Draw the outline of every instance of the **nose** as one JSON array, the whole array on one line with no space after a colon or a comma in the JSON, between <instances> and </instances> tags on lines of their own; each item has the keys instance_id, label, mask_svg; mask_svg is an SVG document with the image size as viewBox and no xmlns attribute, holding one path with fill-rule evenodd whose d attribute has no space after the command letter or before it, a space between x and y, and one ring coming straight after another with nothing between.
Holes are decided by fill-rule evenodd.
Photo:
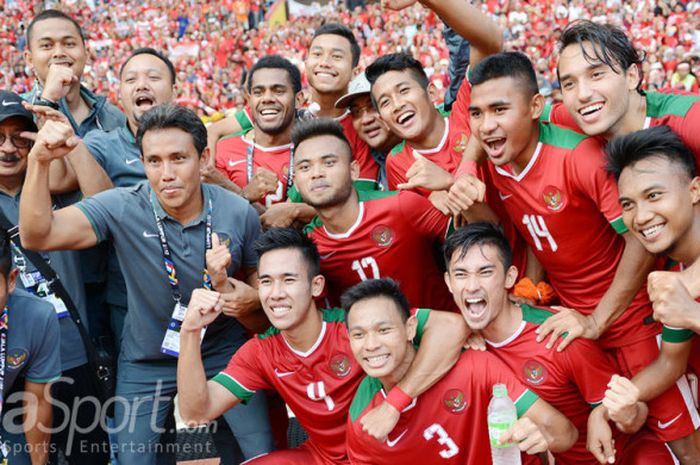
<instances>
[{"instance_id":1,"label":"nose","mask_svg":"<svg viewBox=\"0 0 700 465\"><path fill-rule=\"evenodd\" d=\"M364 340L364 350L369 352L377 350L380 346L379 338L376 332L372 330L368 331Z\"/></svg>"},{"instance_id":2,"label":"nose","mask_svg":"<svg viewBox=\"0 0 700 465\"><path fill-rule=\"evenodd\" d=\"M482 132L487 134L492 132L498 127L498 123L495 115L491 115L490 113L486 112L483 116L479 129Z\"/></svg>"},{"instance_id":3,"label":"nose","mask_svg":"<svg viewBox=\"0 0 700 465\"><path fill-rule=\"evenodd\" d=\"M360 117L360 121L362 125L369 125L373 123L375 119L375 115L374 111L365 108L365 109L360 110L361 112Z\"/></svg>"},{"instance_id":4,"label":"nose","mask_svg":"<svg viewBox=\"0 0 700 465\"><path fill-rule=\"evenodd\" d=\"M138 75L136 78L136 90L140 90L149 88L149 84L148 77L144 75Z\"/></svg>"},{"instance_id":5,"label":"nose","mask_svg":"<svg viewBox=\"0 0 700 465\"><path fill-rule=\"evenodd\" d=\"M283 286L283 282L279 280L274 280L272 284L272 287L270 295L271 298L277 300L282 298L285 297L285 294Z\"/></svg>"},{"instance_id":6,"label":"nose","mask_svg":"<svg viewBox=\"0 0 700 465\"><path fill-rule=\"evenodd\" d=\"M464 290L468 292L468 293L472 293L477 291L480 290L480 284L478 278L475 274L470 274L465 278Z\"/></svg>"},{"instance_id":7,"label":"nose","mask_svg":"<svg viewBox=\"0 0 700 465\"><path fill-rule=\"evenodd\" d=\"M634 219L635 225L642 226L648 223L652 220L654 215L651 209L647 207L647 206L644 202L640 202L635 206Z\"/></svg>"},{"instance_id":8,"label":"nose","mask_svg":"<svg viewBox=\"0 0 700 465\"><path fill-rule=\"evenodd\" d=\"M591 99L592 95L592 91L591 87L585 79L581 79L577 84L576 88L577 92L577 97L579 101L585 102Z\"/></svg>"},{"instance_id":9,"label":"nose","mask_svg":"<svg viewBox=\"0 0 700 465\"><path fill-rule=\"evenodd\" d=\"M56 41L54 45L52 51L52 57L55 58L63 57L66 55L63 46L60 41Z\"/></svg>"},{"instance_id":10,"label":"nose","mask_svg":"<svg viewBox=\"0 0 700 465\"><path fill-rule=\"evenodd\" d=\"M313 179L315 179L320 178L325 176L325 173L323 168L323 164L322 162L320 163L314 163L311 168L311 175Z\"/></svg>"},{"instance_id":11,"label":"nose","mask_svg":"<svg viewBox=\"0 0 700 465\"><path fill-rule=\"evenodd\" d=\"M175 179L175 169L174 164L167 160L163 162L162 167L162 176L161 176L164 181L169 181Z\"/></svg>"}]
</instances>

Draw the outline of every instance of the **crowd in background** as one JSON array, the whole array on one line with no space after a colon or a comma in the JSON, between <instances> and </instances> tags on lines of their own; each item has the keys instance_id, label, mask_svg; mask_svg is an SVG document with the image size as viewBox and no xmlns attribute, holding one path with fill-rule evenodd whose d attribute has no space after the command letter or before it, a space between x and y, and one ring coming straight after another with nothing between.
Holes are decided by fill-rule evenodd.
<instances>
[{"instance_id":1,"label":"crowd in background","mask_svg":"<svg viewBox=\"0 0 700 465\"><path fill-rule=\"evenodd\" d=\"M449 85L448 52L442 37L443 23L431 11L419 6L397 12L381 8L379 2L349 9L342 2L325 6L323 15L297 18L271 30L263 19L272 2L264 0L227 0L199 1L161 0L108 2L97 0L72 0L61 6L82 24L88 36L91 57L85 75L85 85L116 103L119 64L136 48L148 45L168 52L178 72L178 103L196 108L202 116L244 106L241 83L247 69L261 56L280 53L302 68L304 55L314 30L324 21L338 21L354 29L362 47L363 68L377 57L392 51L410 50L421 62L440 90ZM645 86L650 89L680 89L697 92L700 72L700 2L673 0L583 0L569 1L487 0L481 6L494 16L505 33L505 50L521 50L531 57L537 70L541 91L547 97L558 99L554 46L564 25L581 17L623 26L638 46L647 50L644 66ZM0 0L4 14L0 16L0 86L22 93L30 89L33 77L22 58L26 47L25 28L42 3L22 0Z\"/></svg>"}]
</instances>

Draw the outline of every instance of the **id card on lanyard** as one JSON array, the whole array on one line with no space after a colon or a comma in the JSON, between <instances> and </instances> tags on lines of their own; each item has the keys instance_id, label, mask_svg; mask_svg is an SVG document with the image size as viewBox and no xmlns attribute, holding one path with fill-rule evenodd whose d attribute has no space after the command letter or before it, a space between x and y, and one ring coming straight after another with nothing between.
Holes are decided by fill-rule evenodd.
<instances>
[{"instance_id":1,"label":"id card on lanyard","mask_svg":"<svg viewBox=\"0 0 700 465\"><path fill-rule=\"evenodd\" d=\"M186 313L187 308L181 301L182 297L176 272L176 268L172 258L163 223L158 216L154 205L152 205L162 251L165 270L167 275L175 305L164 338L162 342L160 352L175 357L179 357L180 349L180 329ZM212 245L212 202L210 198L207 205L206 225L205 230L205 251L211 249ZM211 280L206 270L206 258L205 256L203 271L203 287L212 290ZM206 328L203 328L201 332L200 341L204 338Z\"/></svg>"},{"instance_id":2,"label":"id card on lanyard","mask_svg":"<svg viewBox=\"0 0 700 465\"><path fill-rule=\"evenodd\" d=\"M26 291L27 291L39 297L52 305L58 318L63 318L69 315L68 309L63 301L53 291L49 283L38 270L30 271L27 266L27 260L20 249L12 242L13 255L13 259L18 270L19 277Z\"/></svg>"},{"instance_id":3,"label":"id card on lanyard","mask_svg":"<svg viewBox=\"0 0 700 465\"><path fill-rule=\"evenodd\" d=\"M6 368L7 356L8 331L9 327L8 309L6 306L0 314L0 419L2 419L2 414L4 403L4 384ZM7 463L7 457L9 454L9 450L7 445L0 437L0 451L2 459L1 463L4 465Z\"/></svg>"}]
</instances>

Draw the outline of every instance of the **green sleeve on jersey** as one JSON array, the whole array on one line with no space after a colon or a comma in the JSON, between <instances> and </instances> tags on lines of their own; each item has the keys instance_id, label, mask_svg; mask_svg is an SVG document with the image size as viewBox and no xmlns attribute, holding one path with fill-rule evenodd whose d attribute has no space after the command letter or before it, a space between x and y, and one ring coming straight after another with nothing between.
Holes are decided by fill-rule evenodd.
<instances>
[{"instance_id":1,"label":"green sleeve on jersey","mask_svg":"<svg viewBox=\"0 0 700 465\"><path fill-rule=\"evenodd\" d=\"M539 398L536 394L528 389L526 389L520 397L514 402L515 404L518 418L521 418L529 409Z\"/></svg>"},{"instance_id":2,"label":"green sleeve on jersey","mask_svg":"<svg viewBox=\"0 0 700 465\"><path fill-rule=\"evenodd\" d=\"M420 345L422 337L424 334L426 324L430 315L431 311L430 309L422 308L418 308L415 315L417 320L417 325L416 334L413 340L414 347Z\"/></svg>"},{"instance_id":3,"label":"green sleeve on jersey","mask_svg":"<svg viewBox=\"0 0 700 465\"><path fill-rule=\"evenodd\" d=\"M690 340L694 336L694 332L688 329L672 327L664 325L662 332L662 341L673 343L682 343Z\"/></svg>"},{"instance_id":4,"label":"green sleeve on jersey","mask_svg":"<svg viewBox=\"0 0 700 465\"><path fill-rule=\"evenodd\" d=\"M101 235L93 219L92 218L84 208L78 203L76 206L86 217L90 223L91 226L96 236L98 244L99 243L106 239L105 238L101 236Z\"/></svg>"},{"instance_id":5,"label":"green sleeve on jersey","mask_svg":"<svg viewBox=\"0 0 700 465\"><path fill-rule=\"evenodd\" d=\"M393 156L399 154L403 149L406 143L406 141L404 140L392 148L389 154L391 156Z\"/></svg>"},{"instance_id":6,"label":"green sleeve on jersey","mask_svg":"<svg viewBox=\"0 0 700 465\"><path fill-rule=\"evenodd\" d=\"M626 233L630 230L626 227L621 217L618 217L610 223L613 228L617 233L621 235Z\"/></svg>"},{"instance_id":7,"label":"green sleeve on jersey","mask_svg":"<svg viewBox=\"0 0 700 465\"><path fill-rule=\"evenodd\" d=\"M531 323L536 324L541 324L555 313L546 309L535 307L525 304L521 304L521 309L524 320Z\"/></svg>"},{"instance_id":8,"label":"green sleeve on jersey","mask_svg":"<svg viewBox=\"0 0 700 465\"><path fill-rule=\"evenodd\" d=\"M236 137L242 137L246 135L249 131L248 129L244 130L243 130L229 134L225 136L220 137L219 142L226 139Z\"/></svg>"},{"instance_id":9,"label":"green sleeve on jersey","mask_svg":"<svg viewBox=\"0 0 700 465\"><path fill-rule=\"evenodd\" d=\"M549 122L552 109L552 104L550 103L546 103L543 111L540 117L540 121L547 122Z\"/></svg>"},{"instance_id":10,"label":"green sleeve on jersey","mask_svg":"<svg viewBox=\"0 0 700 465\"><path fill-rule=\"evenodd\" d=\"M296 188L297 187L293 185L287 192L287 196L288 200L294 203L303 203L303 200L301 196Z\"/></svg>"},{"instance_id":11,"label":"green sleeve on jersey","mask_svg":"<svg viewBox=\"0 0 700 465\"><path fill-rule=\"evenodd\" d=\"M323 309L322 312L323 317L323 321L328 322L333 322L346 323L346 313L344 309L335 307L330 309Z\"/></svg>"},{"instance_id":12,"label":"green sleeve on jersey","mask_svg":"<svg viewBox=\"0 0 700 465\"><path fill-rule=\"evenodd\" d=\"M700 97L696 95L670 94L653 92L646 93L647 112L647 116L659 118L668 115L672 115L681 117L685 117L688 112L696 103L700 101Z\"/></svg>"},{"instance_id":13,"label":"green sleeve on jersey","mask_svg":"<svg viewBox=\"0 0 700 465\"><path fill-rule=\"evenodd\" d=\"M253 129L253 125L246 111L238 111L234 115L242 130L242 131L246 132Z\"/></svg>"},{"instance_id":14,"label":"green sleeve on jersey","mask_svg":"<svg viewBox=\"0 0 700 465\"><path fill-rule=\"evenodd\" d=\"M349 412L350 417L353 422L357 420L362 413L370 404L375 395L381 390L382 386L380 381L367 375L359 385L350 407Z\"/></svg>"},{"instance_id":15,"label":"green sleeve on jersey","mask_svg":"<svg viewBox=\"0 0 700 465\"><path fill-rule=\"evenodd\" d=\"M212 380L220 384L228 390L240 400L243 404L247 404L247 402L251 399L255 392L247 389L242 386L231 377L222 372L215 376Z\"/></svg>"},{"instance_id":16,"label":"green sleeve on jersey","mask_svg":"<svg viewBox=\"0 0 700 465\"><path fill-rule=\"evenodd\" d=\"M379 186L377 182L370 180L363 179L352 182L354 187L360 194L360 192L375 191L379 190ZM287 197L291 202L296 203L303 203L303 200L300 194L294 185L287 191Z\"/></svg>"}]
</instances>

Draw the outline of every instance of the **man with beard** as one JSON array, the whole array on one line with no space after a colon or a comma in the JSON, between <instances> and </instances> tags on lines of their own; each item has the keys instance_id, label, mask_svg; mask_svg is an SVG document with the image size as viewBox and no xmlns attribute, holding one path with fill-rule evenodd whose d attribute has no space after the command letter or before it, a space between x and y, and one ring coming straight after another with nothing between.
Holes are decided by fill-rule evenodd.
<instances>
[{"instance_id":1,"label":"man with beard","mask_svg":"<svg viewBox=\"0 0 700 465\"><path fill-rule=\"evenodd\" d=\"M287 191L293 182L292 163L293 152L290 137L295 117L296 101L301 90L301 77L297 68L289 61L277 55L263 57L251 68L247 81L247 90L249 103L254 121L253 128L220 140L217 145L216 156L216 168L225 175L224 182L219 184L225 187L232 182L242 189L241 195L252 203L261 201L267 208L274 203L283 202L287 196Z\"/></svg>"}]
</instances>

